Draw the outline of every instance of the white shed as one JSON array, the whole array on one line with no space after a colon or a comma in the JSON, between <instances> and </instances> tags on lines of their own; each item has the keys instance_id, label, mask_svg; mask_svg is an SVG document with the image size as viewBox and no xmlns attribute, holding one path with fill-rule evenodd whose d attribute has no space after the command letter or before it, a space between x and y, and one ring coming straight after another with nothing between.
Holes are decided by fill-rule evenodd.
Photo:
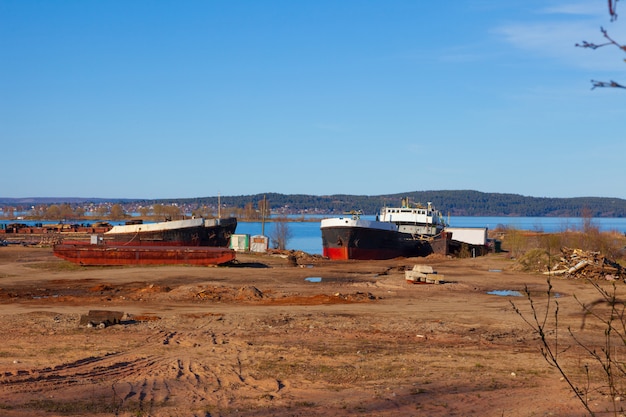
<instances>
[{"instance_id":1,"label":"white shed","mask_svg":"<svg viewBox=\"0 0 626 417\"><path fill-rule=\"evenodd\" d=\"M473 245L487 245L487 234L488 228L461 228L447 227L444 231L452 234L452 239L457 241Z\"/></svg>"},{"instance_id":2,"label":"white shed","mask_svg":"<svg viewBox=\"0 0 626 417\"><path fill-rule=\"evenodd\" d=\"M230 248L236 251L248 251L250 248L250 234L232 234L230 240Z\"/></svg>"},{"instance_id":3,"label":"white shed","mask_svg":"<svg viewBox=\"0 0 626 417\"><path fill-rule=\"evenodd\" d=\"M255 235L250 237L250 251L255 252L267 252L267 251L269 247L269 239L267 236L261 235Z\"/></svg>"}]
</instances>

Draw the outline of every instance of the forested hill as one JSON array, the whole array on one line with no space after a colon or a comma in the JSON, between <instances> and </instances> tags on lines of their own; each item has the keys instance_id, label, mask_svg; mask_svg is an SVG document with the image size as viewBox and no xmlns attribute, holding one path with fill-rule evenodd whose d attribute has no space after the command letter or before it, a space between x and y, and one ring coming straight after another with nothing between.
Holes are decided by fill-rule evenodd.
<instances>
[{"instance_id":1,"label":"forested hill","mask_svg":"<svg viewBox=\"0 0 626 417\"><path fill-rule=\"evenodd\" d=\"M221 197L221 203L229 206L242 207L251 202L256 205L265 195L273 212L283 208L284 212L297 213L313 213L336 214L352 210L360 210L365 214L375 214L384 206L400 206L402 198L409 198L410 202L426 204L430 202L445 215L462 216L542 216L575 217L587 215L594 217L626 217L626 199L590 197L566 198L544 198L523 196L514 194L486 193L470 190L444 190L440 191L415 191L405 193L373 196L351 195L340 195L320 196L293 194L289 195L272 193L242 196ZM211 198L193 199L215 204L218 198Z\"/></svg>"},{"instance_id":2,"label":"forested hill","mask_svg":"<svg viewBox=\"0 0 626 417\"><path fill-rule=\"evenodd\" d=\"M274 193L220 197L222 207L229 208L260 207L260 202L266 198L273 214L338 214L354 210L360 210L365 214L375 214L384 206L399 206L403 198L408 198L411 202L425 204L430 202L445 215L460 216L533 216L578 217L582 216L601 217L626 217L626 200L615 198L591 197L565 198L551 198L531 197L514 194L486 193L470 190L443 190L439 191L416 191L404 193L372 196L354 195L337 195L321 196L297 194L282 194ZM117 203L123 205L127 213L136 211L137 207L158 204L177 204L187 212L203 206L217 208L218 197L203 197L184 199L164 199L154 200L132 199L72 198L35 198L21 199L0 197L0 208L8 206L28 208L32 205L45 205L67 203L73 206L86 205L99 205L107 203Z\"/></svg>"}]
</instances>

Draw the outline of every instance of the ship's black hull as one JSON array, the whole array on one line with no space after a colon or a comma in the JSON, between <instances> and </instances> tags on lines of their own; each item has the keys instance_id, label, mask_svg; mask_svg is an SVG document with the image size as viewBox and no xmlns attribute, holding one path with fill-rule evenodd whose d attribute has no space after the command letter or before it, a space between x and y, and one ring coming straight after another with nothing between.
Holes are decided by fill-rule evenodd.
<instances>
[{"instance_id":1,"label":"ship's black hull","mask_svg":"<svg viewBox=\"0 0 626 417\"><path fill-rule=\"evenodd\" d=\"M331 259L352 259L365 260L390 259L398 257L426 256L433 251L427 241L414 239L412 235L395 231L371 228L353 227L324 227L322 233L323 255Z\"/></svg>"},{"instance_id":2,"label":"ship's black hull","mask_svg":"<svg viewBox=\"0 0 626 417\"><path fill-rule=\"evenodd\" d=\"M234 218L221 219L213 224L173 229L143 231L132 233L105 233L102 237L105 244L112 245L155 246L204 246L225 247L229 246L231 235L235 233L238 221Z\"/></svg>"}]
</instances>

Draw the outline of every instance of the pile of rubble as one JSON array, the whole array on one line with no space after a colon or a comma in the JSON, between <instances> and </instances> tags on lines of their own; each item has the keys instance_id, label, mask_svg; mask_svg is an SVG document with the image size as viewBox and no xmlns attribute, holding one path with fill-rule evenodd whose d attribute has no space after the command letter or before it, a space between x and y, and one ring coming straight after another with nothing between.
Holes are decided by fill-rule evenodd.
<instances>
[{"instance_id":1,"label":"pile of rubble","mask_svg":"<svg viewBox=\"0 0 626 417\"><path fill-rule=\"evenodd\" d=\"M309 263L324 260L325 258L321 255L315 254L311 254L303 251L297 250L287 250L271 249L267 251L270 255L277 256L287 259L290 265L295 266L302 266Z\"/></svg>"},{"instance_id":2,"label":"pile of rubble","mask_svg":"<svg viewBox=\"0 0 626 417\"><path fill-rule=\"evenodd\" d=\"M81 315L80 320L80 326L103 328L107 327L121 323L124 317L124 313L120 311L100 310L90 310L87 315Z\"/></svg>"},{"instance_id":3,"label":"pile of rubble","mask_svg":"<svg viewBox=\"0 0 626 417\"><path fill-rule=\"evenodd\" d=\"M619 264L603 256L600 252L588 251L563 247L561 249L562 255L557 264L552 267L550 271L543 274L563 276L569 278L599 280L626 280L626 269Z\"/></svg>"},{"instance_id":4,"label":"pile of rubble","mask_svg":"<svg viewBox=\"0 0 626 417\"><path fill-rule=\"evenodd\" d=\"M433 284L440 284L444 283L444 276L439 274L433 270L432 266L416 264L411 270L405 270L405 278L407 283L414 284L424 283Z\"/></svg>"}]
</instances>

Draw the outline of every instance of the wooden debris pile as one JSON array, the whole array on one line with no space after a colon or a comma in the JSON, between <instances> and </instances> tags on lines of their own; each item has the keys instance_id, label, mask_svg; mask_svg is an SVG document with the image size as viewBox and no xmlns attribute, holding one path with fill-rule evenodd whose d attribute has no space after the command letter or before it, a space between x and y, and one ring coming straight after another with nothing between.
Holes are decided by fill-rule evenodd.
<instances>
[{"instance_id":1,"label":"wooden debris pile","mask_svg":"<svg viewBox=\"0 0 626 417\"><path fill-rule=\"evenodd\" d=\"M270 249L266 252L271 255L281 257L287 259L290 265L295 266L302 266L309 263L319 261L326 259L321 255L315 254L311 254L303 251L297 250L288 250Z\"/></svg>"},{"instance_id":2,"label":"wooden debris pile","mask_svg":"<svg viewBox=\"0 0 626 417\"><path fill-rule=\"evenodd\" d=\"M550 271L543 273L550 275L564 276L568 278L598 280L622 280L626 279L626 270L619 264L607 258L599 252L590 251L586 251L579 249L574 249L563 247L561 250L562 255L558 263L552 267Z\"/></svg>"}]
</instances>

